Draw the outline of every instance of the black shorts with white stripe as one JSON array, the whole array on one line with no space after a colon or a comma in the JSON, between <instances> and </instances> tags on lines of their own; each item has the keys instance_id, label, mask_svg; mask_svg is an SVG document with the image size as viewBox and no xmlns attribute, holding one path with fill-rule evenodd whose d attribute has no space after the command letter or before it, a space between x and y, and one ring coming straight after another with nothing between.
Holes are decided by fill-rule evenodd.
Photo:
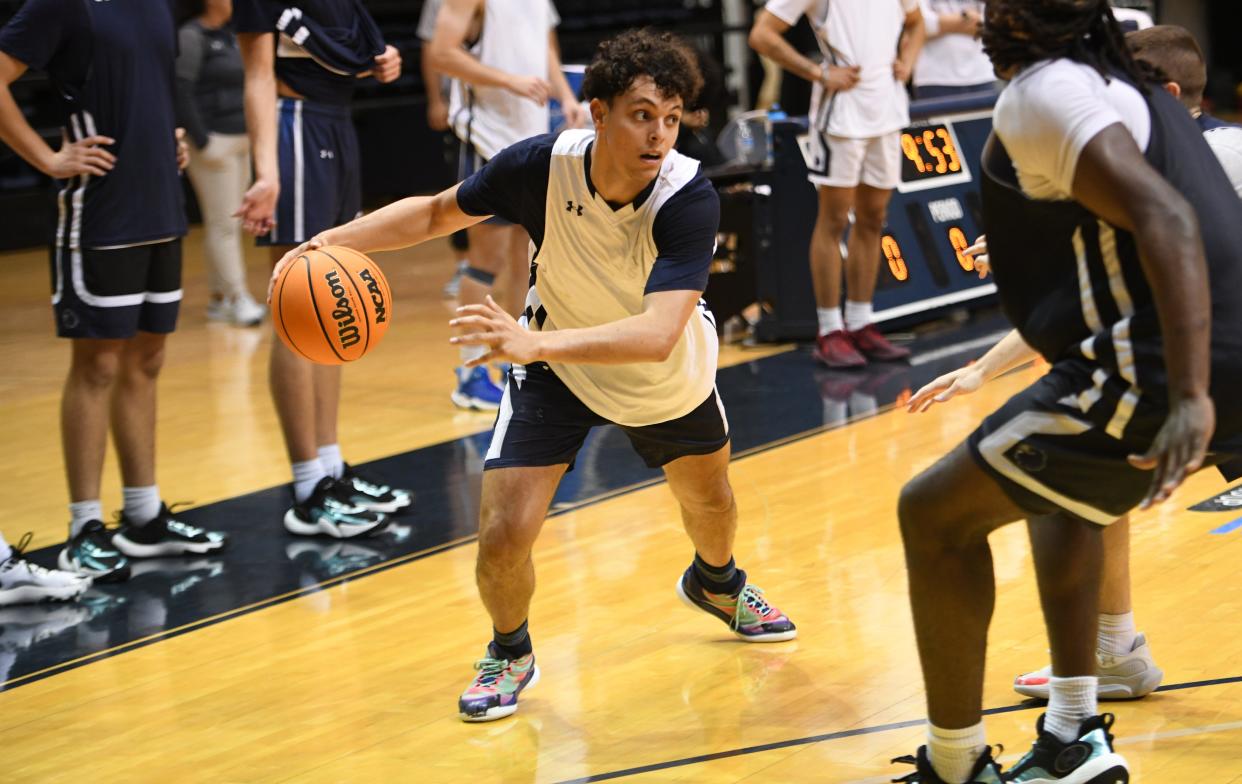
<instances>
[{"instance_id":1,"label":"black shorts with white stripe","mask_svg":"<svg viewBox=\"0 0 1242 784\"><path fill-rule=\"evenodd\" d=\"M530 467L568 464L572 470L575 457L592 427L615 424L592 411L575 396L545 363L537 363L510 371L485 464L485 470L510 467ZM714 389L707 399L688 414L670 421L644 426L617 426L625 433L634 449L648 467L658 468L682 457L711 454L724 447L729 441L727 420L717 394Z\"/></svg>"},{"instance_id":2,"label":"black shorts with white stripe","mask_svg":"<svg viewBox=\"0 0 1242 784\"><path fill-rule=\"evenodd\" d=\"M1129 395L1131 384L1090 362L1073 359L1057 362L1046 375L1013 397L985 420L966 440L973 457L1021 509L1035 517L1062 512L1105 526L1135 508L1149 490L1153 474L1130 465L1128 455L1146 453L1168 414L1163 391L1141 395L1135 402ZM1214 454L1208 456L1207 465L1218 465L1231 459L1232 455Z\"/></svg>"},{"instance_id":3,"label":"black shorts with white stripe","mask_svg":"<svg viewBox=\"0 0 1242 784\"><path fill-rule=\"evenodd\" d=\"M56 318L58 336L72 338L123 339L132 337L139 331L165 334L175 330L182 295L181 286L182 256L180 238L162 242L109 249L52 248L53 306Z\"/></svg>"}]
</instances>

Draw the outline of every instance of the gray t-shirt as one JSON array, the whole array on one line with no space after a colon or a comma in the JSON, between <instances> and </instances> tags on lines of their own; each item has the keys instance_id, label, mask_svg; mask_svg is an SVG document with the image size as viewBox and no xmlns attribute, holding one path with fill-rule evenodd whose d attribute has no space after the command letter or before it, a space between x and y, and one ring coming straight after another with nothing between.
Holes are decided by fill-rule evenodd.
<instances>
[{"instance_id":1,"label":"gray t-shirt","mask_svg":"<svg viewBox=\"0 0 1242 784\"><path fill-rule=\"evenodd\" d=\"M205 28L198 20L190 20L179 29L179 52L176 62L177 88L177 117L196 146L200 148L206 144L208 133L245 134L243 87L244 69L235 35L229 26L216 29Z\"/></svg>"}]
</instances>

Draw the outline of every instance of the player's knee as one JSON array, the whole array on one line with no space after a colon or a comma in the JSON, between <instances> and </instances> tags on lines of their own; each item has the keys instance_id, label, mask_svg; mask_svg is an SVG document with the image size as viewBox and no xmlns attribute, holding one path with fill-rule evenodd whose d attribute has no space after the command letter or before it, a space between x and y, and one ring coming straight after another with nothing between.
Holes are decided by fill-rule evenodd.
<instances>
[{"instance_id":1,"label":"player's knee","mask_svg":"<svg viewBox=\"0 0 1242 784\"><path fill-rule=\"evenodd\" d=\"M101 351L89 353L76 353L73 358L70 371L72 381L78 384L95 389L106 389L111 387L117 377L120 366L120 359L119 352L113 351Z\"/></svg>"},{"instance_id":2,"label":"player's knee","mask_svg":"<svg viewBox=\"0 0 1242 784\"><path fill-rule=\"evenodd\" d=\"M940 502L941 489L935 480L924 473L907 482L900 494L898 502L898 516L902 537L908 551L932 547L939 549L965 544L969 532L963 530L956 519L945 513L946 505Z\"/></svg>"},{"instance_id":3,"label":"player's knee","mask_svg":"<svg viewBox=\"0 0 1242 784\"><path fill-rule=\"evenodd\" d=\"M126 354L126 372L134 374L153 380L157 378L163 366L165 358L165 352L163 342L156 345L145 345Z\"/></svg>"},{"instance_id":4,"label":"player's knee","mask_svg":"<svg viewBox=\"0 0 1242 784\"><path fill-rule=\"evenodd\" d=\"M699 488L689 495L681 499L681 504L697 516L727 516L733 511L735 500L731 488L727 481L721 481Z\"/></svg>"},{"instance_id":5,"label":"player's knee","mask_svg":"<svg viewBox=\"0 0 1242 784\"><path fill-rule=\"evenodd\" d=\"M505 510L485 510L479 537L479 563L493 569L505 569L515 567L525 562L529 555L532 544L521 521Z\"/></svg>"},{"instance_id":6,"label":"player's knee","mask_svg":"<svg viewBox=\"0 0 1242 784\"><path fill-rule=\"evenodd\" d=\"M856 206L855 211L855 226L860 229L877 232L882 229L886 218L886 210L867 207Z\"/></svg>"},{"instance_id":7,"label":"player's knee","mask_svg":"<svg viewBox=\"0 0 1242 784\"><path fill-rule=\"evenodd\" d=\"M825 238L835 242L840 242L849 226L849 216L848 211L832 210L825 210L820 213L815 226L815 232Z\"/></svg>"}]
</instances>

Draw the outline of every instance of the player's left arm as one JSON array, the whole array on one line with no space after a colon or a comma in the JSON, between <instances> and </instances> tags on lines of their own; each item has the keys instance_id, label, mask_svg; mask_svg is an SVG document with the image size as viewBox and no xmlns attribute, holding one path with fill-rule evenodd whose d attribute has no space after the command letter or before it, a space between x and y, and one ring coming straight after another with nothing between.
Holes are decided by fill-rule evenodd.
<instances>
[{"instance_id":1,"label":"player's left arm","mask_svg":"<svg viewBox=\"0 0 1242 784\"><path fill-rule=\"evenodd\" d=\"M587 126L588 116L587 111L579 101L563 72L559 44L555 28L550 28L548 35L549 66L548 79L552 89L553 96L560 102L567 128L579 128Z\"/></svg>"},{"instance_id":2,"label":"player's left arm","mask_svg":"<svg viewBox=\"0 0 1242 784\"><path fill-rule=\"evenodd\" d=\"M542 361L588 364L622 364L665 361L672 352L696 308L701 291L656 291L644 297L644 309L640 314L593 327L540 332L525 329L489 297L483 305L466 306L458 309L459 316L450 322L450 326L466 328L470 332L451 339L451 343L488 346L489 353L467 364L472 367L493 362L508 361L520 364Z\"/></svg>"},{"instance_id":3,"label":"player's left arm","mask_svg":"<svg viewBox=\"0 0 1242 784\"><path fill-rule=\"evenodd\" d=\"M1153 483L1142 506L1165 500L1187 475L1201 467L1215 424L1214 404L1209 396L1211 305L1207 266L1197 216L1189 203L1147 162L1131 134L1121 123L1111 124L1092 137L1079 155L1072 182L1072 196L1093 213L1113 225L1133 233L1160 320L1169 385L1169 416L1147 453L1130 459L1138 467L1154 470Z\"/></svg>"},{"instance_id":4,"label":"player's left arm","mask_svg":"<svg viewBox=\"0 0 1242 784\"><path fill-rule=\"evenodd\" d=\"M904 84L909 81L921 50L926 40L926 29L922 13L917 3L914 3L912 8L907 11L898 45L898 55L893 65L894 76L900 83Z\"/></svg>"}]
</instances>

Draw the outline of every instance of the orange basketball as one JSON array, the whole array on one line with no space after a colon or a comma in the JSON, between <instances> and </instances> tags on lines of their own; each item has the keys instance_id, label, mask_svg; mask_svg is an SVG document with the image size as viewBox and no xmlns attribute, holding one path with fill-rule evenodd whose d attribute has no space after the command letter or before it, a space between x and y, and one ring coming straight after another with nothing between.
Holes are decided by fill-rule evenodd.
<instances>
[{"instance_id":1,"label":"orange basketball","mask_svg":"<svg viewBox=\"0 0 1242 784\"><path fill-rule=\"evenodd\" d=\"M272 299L272 318L275 329L283 343L296 354L321 364L341 364L359 359L381 341L392 318L392 304L390 288L379 267L364 254L338 245L303 252L282 271L273 288Z\"/></svg>"}]
</instances>

